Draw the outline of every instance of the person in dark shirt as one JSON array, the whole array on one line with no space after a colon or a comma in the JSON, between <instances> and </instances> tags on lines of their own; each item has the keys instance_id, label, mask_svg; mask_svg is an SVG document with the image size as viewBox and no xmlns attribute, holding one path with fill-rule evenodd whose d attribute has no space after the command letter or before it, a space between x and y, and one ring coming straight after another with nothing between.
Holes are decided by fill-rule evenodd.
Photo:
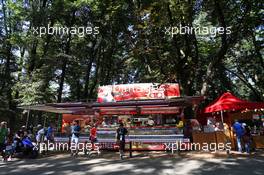
<instances>
[{"instance_id":1,"label":"person in dark shirt","mask_svg":"<svg viewBox=\"0 0 264 175\"><path fill-rule=\"evenodd\" d=\"M192 142L193 142L192 134L193 130L192 125L190 120L187 120L185 125L183 129L183 133L185 138L189 138L191 143Z\"/></svg>"},{"instance_id":2,"label":"person in dark shirt","mask_svg":"<svg viewBox=\"0 0 264 175\"><path fill-rule=\"evenodd\" d=\"M120 158L122 160L124 156L125 146L125 137L128 133L128 130L124 127L123 123L120 123L119 127L116 132L116 140L119 146Z\"/></svg>"},{"instance_id":3,"label":"person in dark shirt","mask_svg":"<svg viewBox=\"0 0 264 175\"><path fill-rule=\"evenodd\" d=\"M245 132L243 136L243 141L245 145L245 151L249 154L250 153L251 145L251 141L252 139L250 127L246 125L245 128Z\"/></svg>"},{"instance_id":4,"label":"person in dark shirt","mask_svg":"<svg viewBox=\"0 0 264 175\"><path fill-rule=\"evenodd\" d=\"M48 141L53 142L54 142L54 131L53 124L50 124L47 130L47 132L46 136Z\"/></svg>"},{"instance_id":5,"label":"person in dark shirt","mask_svg":"<svg viewBox=\"0 0 264 175\"><path fill-rule=\"evenodd\" d=\"M74 121L72 126L71 129L72 134L71 141L71 149L72 147L73 145L73 149L71 151L71 156L77 156L78 154L79 140L81 128L78 121L76 121L78 120Z\"/></svg>"}]
</instances>

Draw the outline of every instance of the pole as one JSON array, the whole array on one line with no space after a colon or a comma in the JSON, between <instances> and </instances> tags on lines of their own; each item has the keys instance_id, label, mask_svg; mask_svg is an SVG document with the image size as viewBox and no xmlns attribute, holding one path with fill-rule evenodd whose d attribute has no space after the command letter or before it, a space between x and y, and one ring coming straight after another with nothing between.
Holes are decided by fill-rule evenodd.
<instances>
[{"instance_id":1,"label":"pole","mask_svg":"<svg viewBox=\"0 0 264 175\"><path fill-rule=\"evenodd\" d=\"M221 109L220 114L221 112L221 117L222 123L224 123L223 116L223 111Z\"/></svg>"},{"instance_id":2,"label":"pole","mask_svg":"<svg viewBox=\"0 0 264 175\"><path fill-rule=\"evenodd\" d=\"M45 128L46 124L46 118L47 120L46 116L47 115L45 115L43 127Z\"/></svg>"},{"instance_id":3,"label":"pole","mask_svg":"<svg viewBox=\"0 0 264 175\"><path fill-rule=\"evenodd\" d=\"M30 109L28 109L26 122L26 128L28 128L29 117L30 113Z\"/></svg>"},{"instance_id":4,"label":"pole","mask_svg":"<svg viewBox=\"0 0 264 175\"><path fill-rule=\"evenodd\" d=\"M129 157L132 158L132 141L129 141Z\"/></svg>"}]
</instances>

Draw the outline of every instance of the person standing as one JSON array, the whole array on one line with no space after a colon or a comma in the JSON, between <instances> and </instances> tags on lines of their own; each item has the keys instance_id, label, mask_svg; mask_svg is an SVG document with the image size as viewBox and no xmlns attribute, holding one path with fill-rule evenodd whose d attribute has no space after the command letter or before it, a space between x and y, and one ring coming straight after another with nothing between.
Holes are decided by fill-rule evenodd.
<instances>
[{"instance_id":1,"label":"person standing","mask_svg":"<svg viewBox=\"0 0 264 175\"><path fill-rule=\"evenodd\" d=\"M97 125L95 124L93 124L91 129L90 130L90 135L89 139L90 139L92 145L92 149L90 150L94 150L95 149L95 145L94 145L96 141L97 143Z\"/></svg>"},{"instance_id":2,"label":"person standing","mask_svg":"<svg viewBox=\"0 0 264 175\"><path fill-rule=\"evenodd\" d=\"M80 134L81 128L79 125L78 121L73 121L73 124L71 128L72 137L71 138L71 155L73 156L77 156L78 154L78 147Z\"/></svg>"},{"instance_id":3,"label":"person standing","mask_svg":"<svg viewBox=\"0 0 264 175\"><path fill-rule=\"evenodd\" d=\"M238 122L238 120L235 120L235 123L233 125L233 129L236 135L236 139L239 153L240 152L242 152L242 148L241 141L244 134L244 130L241 123Z\"/></svg>"},{"instance_id":4,"label":"person standing","mask_svg":"<svg viewBox=\"0 0 264 175\"><path fill-rule=\"evenodd\" d=\"M249 154L250 154L251 144L252 137L251 136L251 131L249 127L249 126L246 125L245 127L245 131L243 137L243 141L245 145L245 151Z\"/></svg>"},{"instance_id":5,"label":"person standing","mask_svg":"<svg viewBox=\"0 0 264 175\"><path fill-rule=\"evenodd\" d=\"M39 124L37 127L36 140L38 145L43 142L45 133L45 128L41 126L43 125Z\"/></svg>"},{"instance_id":6,"label":"person standing","mask_svg":"<svg viewBox=\"0 0 264 175\"><path fill-rule=\"evenodd\" d=\"M72 124L69 123L65 124L64 128L66 136L68 139L68 144L70 148L71 142L71 134L72 136L71 131L71 125Z\"/></svg>"},{"instance_id":7,"label":"person standing","mask_svg":"<svg viewBox=\"0 0 264 175\"><path fill-rule=\"evenodd\" d=\"M119 146L120 159L122 160L124 156L125 146L125 137L128 133L128 130L124 127L123 123L120 123L119 127L116 132L116 140Z\"/></svg>"},{"instance_id":8,"label":"person standing","mask_svg":"<svg viewBox=\"0 0 264 175\"><path fill-rule=\"evenodd\" d=\"M0 125L0 152L2 157L4 157L4 152L3 152L5 148L5 146L6 140L8 135L7 122L1 122Z\"/></svg>"},{"instance_id":9,"label":"person standing","mask_svg":"<svg viewBox=\"0 0 264 175\"><path fill-rule=\"evenodd\" d=\"M33 139L33 125L30 125L27 129L28 137L31 139Z\"/></svg>"},{"instance_id":10,"label":"person standing","mask_svg":"<svg viewBox=\"0 0 264 175\"><path fill-rule=\"evenodd\" d=\"M54 142L54 131L53 124L49 124L51 125L48 127L46 136L48 141L50 142Z\"/></svg>"},{"instance_id":11,"label":"person standing","mask_svg":"<svg viewBox=\"0 0 264 175\"><path fill-rule=\"evenodd\" d=\"M189 138L191 143L193 142L193 139L192 134L193 130L192 125L190 120L187 120L183 129L183 134L185 138Z\"/></svg>"}]
</instances>

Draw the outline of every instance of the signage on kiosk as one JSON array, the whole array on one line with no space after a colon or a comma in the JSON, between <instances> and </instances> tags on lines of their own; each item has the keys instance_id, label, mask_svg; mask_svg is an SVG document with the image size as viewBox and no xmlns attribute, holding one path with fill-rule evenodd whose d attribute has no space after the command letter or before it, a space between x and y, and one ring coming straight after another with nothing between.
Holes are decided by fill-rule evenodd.
<instances>
[{"instance_id":1,"label":"signage on kiosk","mask_svg":"<svg viewBox=\"0 0 264 175\"><path fill-rule=\"evenodd\" d=\"M97 102L101 103L104 102L113 102L117 101L134 100L155 99L161 99L179 97L180 95L179 84L175 83L160 84L158 83L139 83L135 84L126 84L114 85L100 86L98 89L98 95Z\"/></svg>"}]
</instances>

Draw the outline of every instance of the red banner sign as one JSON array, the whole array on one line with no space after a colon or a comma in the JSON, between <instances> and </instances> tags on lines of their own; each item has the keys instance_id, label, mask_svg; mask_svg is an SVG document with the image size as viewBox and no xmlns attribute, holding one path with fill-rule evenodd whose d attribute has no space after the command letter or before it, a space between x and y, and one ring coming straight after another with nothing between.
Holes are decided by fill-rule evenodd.
<instances>
[{"instance_id":1,"label":"red banner sign","mask_svg":"<svg viewBox=\"0 0 264 175\"><path fill-rule=\"evenodd\" d=\"M136 84L128 84L114 85L100 86L98 89L98 97L97 101L100 102L109 102L120 101L133 100L154 99L163 99L168 98L179 97L180 95L179 85L175 83L174 84L170 83L166 84L150 83L140 83Z\"/></svg>"}]
</instances>

